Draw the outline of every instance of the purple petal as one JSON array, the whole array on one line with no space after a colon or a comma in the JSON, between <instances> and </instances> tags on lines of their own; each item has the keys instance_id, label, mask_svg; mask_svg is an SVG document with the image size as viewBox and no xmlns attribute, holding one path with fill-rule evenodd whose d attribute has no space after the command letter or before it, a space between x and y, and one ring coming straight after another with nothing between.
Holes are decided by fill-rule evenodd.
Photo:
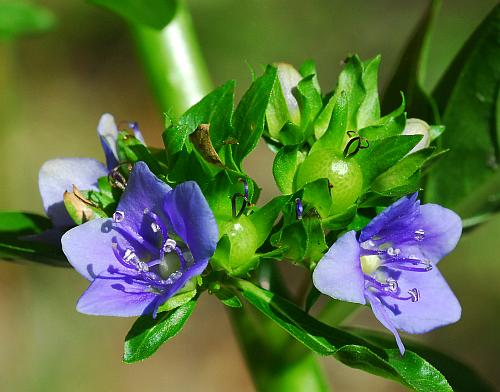
<instances>
[{"instance_id":1,"label":"purple petal","mask_svg":"<svg viewBox=\"0 0 500 392\"><path fill-rule=\"evenodd\" d=\"M101 144L105 154L107 166L109 170L111 170L118 165L118 157L117 153L116 144L118 136L118 129L115 122L114 118L110 113L106 113L101 116L97 129Z\"/></svg>"},{"instance_id":2,"label":"purple petal","mask_svg":"<svg viewBox=\"0 0 500 392\"><path fill-rule=\"evenodd\" d=\"M418 244L421 252L426 259L436 263L454 249L460 238L462 230L462 223L460 218L457 214L450 210L435 204L426 204L421 206L420 211L420 216L415 222L416 228L423 231L423 238Z\"/></svg>"},{"instance_id":3,"label":"purple petal","mask_svg":"<svg viewBox=\"0 0 500 392\"><path fill-rule=\"evenodd\" d=\"M213 214L207 202L198 185L193 180L179 185L165 197L164 206L164 210L174 230L177 234L188 246L195 260L208 260L214 253L217 245L218 237L218 228Z\"/></svg>"},{"instance_id":4,"label":"purple petal","mask_svg":"<svg viewBox=\"0 0 500 392\"><path fill-rule=\"evenodd\" d=\"M92 220L74 228L66 232L61 239L62 247L64 253L73 267L88 280L92 280L103 271L104 271L110 266L120 267L121 265L116 258L113 251L112 242L113 237L117 237L118 241L125 247L126 242L123 238L117 231L113 229L113 223L112 219L102 218Z\"/></svg>"},{"instance_id":5,"label":"purple petal","mask_svg":"<svg viewBox=\"0 0 500 392\"><path fill-rule=\"evenodd\" d=\"M360 248L357 240L355 231L350 231L339 237L317 265L313 273L313 282L315 287L322 293L334 298L346 301L364 304L366 303L364 295L364 276L361 268L360 255Z\"/></svg>"},{"instance_id":6,"label":"purple petal","mask_svg":"<svg viewBox=\"0 0 500 392\"><path fill-rule=\"evenodd\" d=\"M396 340L401 355L403 355L405 351L405 348L398 332L395 326L391 321L389 314L390 312L386 310L384 306L379 299L374 294L367 290L366 292L366 296L371 306L373 312L376 317L382 324L386 328L393 334Z\"/></svg>"},{"instance_id":7,"label":"purple petal","mask_svg":"<svg viewBox=\"0 0 500 392\"><path fill-rule=\"evenodd\" d=\"M130 270L109 268L99 274L80 298L77 304L77 310L82 313L93 315L129 317L151 313L153 311L158 295L151 292L149 286L144 280L140 279L140 275L136 272Z\"/></svg>"},{"instance_id":8,"label":"purple petal","mask_svg":"<svg viewBox=\"0 0 500 392\"><path fill-rule=\"evenodd\" d=\"M163 216L163 201L166 195L171 192L172 188L160 180L152 173L144 162L137 162L134 166L130 176L125 190L118 204L117 211L122 211L124 214L123 224L129 226L137 233L148 233L152 230L145 228L142 231L142 226L146 221L144 218L144 211L148 210L153 212L160 216Z\"/></svg>"},{"instance_id":9,"label":"purple petal","mask_svg":"<svg viewBox=\"0 0 500 392\"><path fill-rule=\"evenodd\" d=\"M107 175L107 171L103 164L91 158L60 158L45 162L42 166L39 173L39 188L43 203L44 208L48 216L56 227L72 226L75 225L66 210L63 201L63 196L65 191L71 191L73 184L82 190L97 190L97 178Z\"/></svg>"},{"instance_id":10,"label":"purple petal","mask_svg":"<svg viewBox=\"0 0 500 392\"><path fill-rule=\"evenodd\" d=\"M461 307L457 299L440 273L435 266L431 271L425 272L409 272L403 271L398 280L398 284L401 291L401 296L405 296L408 291L414 288L418 288L420 295L418 302L395 300L389 297L384 297L383 300L392 308L397 306L398 311L394 312L387 308L387 315L395 327L408 333L417 334L427 332L439 327L453 323L459 320L461 315Z\"/></svg>"},{"instance_id":11,"label":"purple petal","mask_svg":"<svg viewBox=\"0 0 500 392\"><path fill-rule=\"evenodd\" d=\"M402 233L408 232L408 228L414 220L418 217L420 204L420 200L417 200L418 194L414 193L413 195L404 197L400 199L387 208L373 219L362 231L360 235L360 243L368 240L375 236L386 238L398 237Z\"/></svg>"}]
</instances>

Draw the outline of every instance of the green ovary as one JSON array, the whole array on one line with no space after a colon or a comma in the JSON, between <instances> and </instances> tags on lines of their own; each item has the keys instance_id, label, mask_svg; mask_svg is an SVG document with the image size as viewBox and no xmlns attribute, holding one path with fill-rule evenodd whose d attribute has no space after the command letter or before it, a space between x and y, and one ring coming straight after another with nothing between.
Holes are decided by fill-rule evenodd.
<instances>
[{"instance_id":1,"label":"green ovary","mask_svg":"<svg viewBox=\"0 0 500 392\"><path fill-rule=\"evenodd\" d=\"M357 162L352 159L345 159L326 150L321 150L315 152L308 156L299 168L296 179L297 190L307 184L322 178L328 179L332 187L331 191L332 205L330 211L330 215L336 215L344 212L357 201L362 192L363 180L362 172Z\"/></svg>"}]
</instances>

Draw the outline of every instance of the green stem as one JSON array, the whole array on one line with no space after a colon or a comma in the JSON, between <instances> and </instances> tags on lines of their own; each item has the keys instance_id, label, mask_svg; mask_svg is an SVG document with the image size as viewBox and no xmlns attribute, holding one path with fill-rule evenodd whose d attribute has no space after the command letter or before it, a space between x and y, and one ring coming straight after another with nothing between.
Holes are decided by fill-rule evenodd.
<instances>
[{"instance_id":1,"label":"green stem","mask_svg":"<svg viewBox=\"0 0 500 392\"><path fill-rule=\"evenodd\" d=\"M210 78L197 41L189 12L183 1L178 1L176 15L166 27L160 31L141 25L132 25L131 30L141 59L150 82L153 92L162 112L174 116L178 116L208 93L211 88Z\"/></svg>"},{"instance_id":2,"label":"green stem","mask_svg":"<svg viewBox=\"0 0 500 392\"><path fill-rule=\"evenodd\" d=\"M234 331L239 341L241 349L246 360L251 376L258 391L265 392L297 391L320 392L325 392L329 390L325 377L314 355L298 342L292 339L280 328L266 319L263 315L253 312L248 307L244 309L234 309L229 310Z\"/></svg>"}]
</instances>

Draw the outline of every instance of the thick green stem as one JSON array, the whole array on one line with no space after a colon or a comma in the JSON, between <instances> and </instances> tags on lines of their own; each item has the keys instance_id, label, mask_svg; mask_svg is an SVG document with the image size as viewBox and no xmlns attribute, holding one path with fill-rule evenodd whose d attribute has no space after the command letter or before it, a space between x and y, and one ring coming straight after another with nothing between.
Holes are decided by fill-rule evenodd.
<instances>
[{"instance_id":1,"label":"thick green stem","mask_svg":"<svg viewBox=\"0 0 500 392\"><path fill-rule=\"evenodd\" d=\"M188 10L183 1L179 0L175 17L163 30L159 31L140 25L132 25L131 30L147 75L151 84L152 90L163 113L178 116L208 93L211 88L211 84L207 69L197 42L191 18Z\"/></svg>"},{"instance_id":2,"label":"thick green stem","mask_svg":"<svg viewBox=\"0 0 500 392\"><path fill-rule=\"evenodd\" d=\"M324 392L329 390L328 386L321 368L314 355L275 324L271 323L263 315L253 312L247 307L243 309L230 309L230 314L234 331L238 339L252 378L258 391L267 392L295 391Z\"/></svg>"}]
</instances>

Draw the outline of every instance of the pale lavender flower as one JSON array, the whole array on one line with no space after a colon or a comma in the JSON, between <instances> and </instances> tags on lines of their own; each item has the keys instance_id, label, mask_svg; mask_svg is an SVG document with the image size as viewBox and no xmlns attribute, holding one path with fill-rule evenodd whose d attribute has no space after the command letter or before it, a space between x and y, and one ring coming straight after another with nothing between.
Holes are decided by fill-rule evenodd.
<instances>
[{"instance_id":1,"label":"pale lavender flower","mask_svg":"<svg viewBox=\"0 0 500 392\"><path fill-rule=\"evenodd\" d=\"M63 200L64 191L72 191L73 185L82 190L97 190L97 182L99 178L107 175L119 162L116 144L119 132L112 114L105 113L101 116L97 130L106 157L106 165L92 158L59 158L46 161L42 166L39 173L39 188L44 208L47 215L52 221L56 231L49 231L48 235L44 234L43 239L55 233L53 237L59 240L62 229L75 224L67 212ZM134 132L135 137L144 143L142 135L135 122L128 125Z\"/></svg>"},{"instance_id":2,"label":"pale lavender flower","mask_svg":"<svg viewBox=\"0 0 500 392\"><path fill-rule=\"evenodd\" d=\"M77 310L85 314L115 316L137 316L150 313L156 314L158 307L182 288L189 280L203 272L215 250L218 239L217 224L206 200L195 182L185 182L173 189L154 176L144 162L137 162L133 168L127 185L112 219L95 219L69 230L62 238L63 251L74 268L92 283L78 301Z\"/></svg>"},{"instance_id":3,"label":"pale lavender flower","mask_svg":"<svg viewBox=\"0 0 500 392\"><path fill-rule=\"evenodd\" d=\"M404 347L397 330L415 334L424 333L439 327L458 321L461 315L461 306L436 266L438 261L454 249L460 237L462 228L461 221L457 214L450 210L434 204L421 205L415 194L400 199L374 218L361 232L358 239L355 231L350 231L341 236L333 245L318 264L313 273L314 286L321 292L336 299L363 304L369 303L377 319L394 334L401 353L404 354Z\"/></svg>"}]
</instances>

